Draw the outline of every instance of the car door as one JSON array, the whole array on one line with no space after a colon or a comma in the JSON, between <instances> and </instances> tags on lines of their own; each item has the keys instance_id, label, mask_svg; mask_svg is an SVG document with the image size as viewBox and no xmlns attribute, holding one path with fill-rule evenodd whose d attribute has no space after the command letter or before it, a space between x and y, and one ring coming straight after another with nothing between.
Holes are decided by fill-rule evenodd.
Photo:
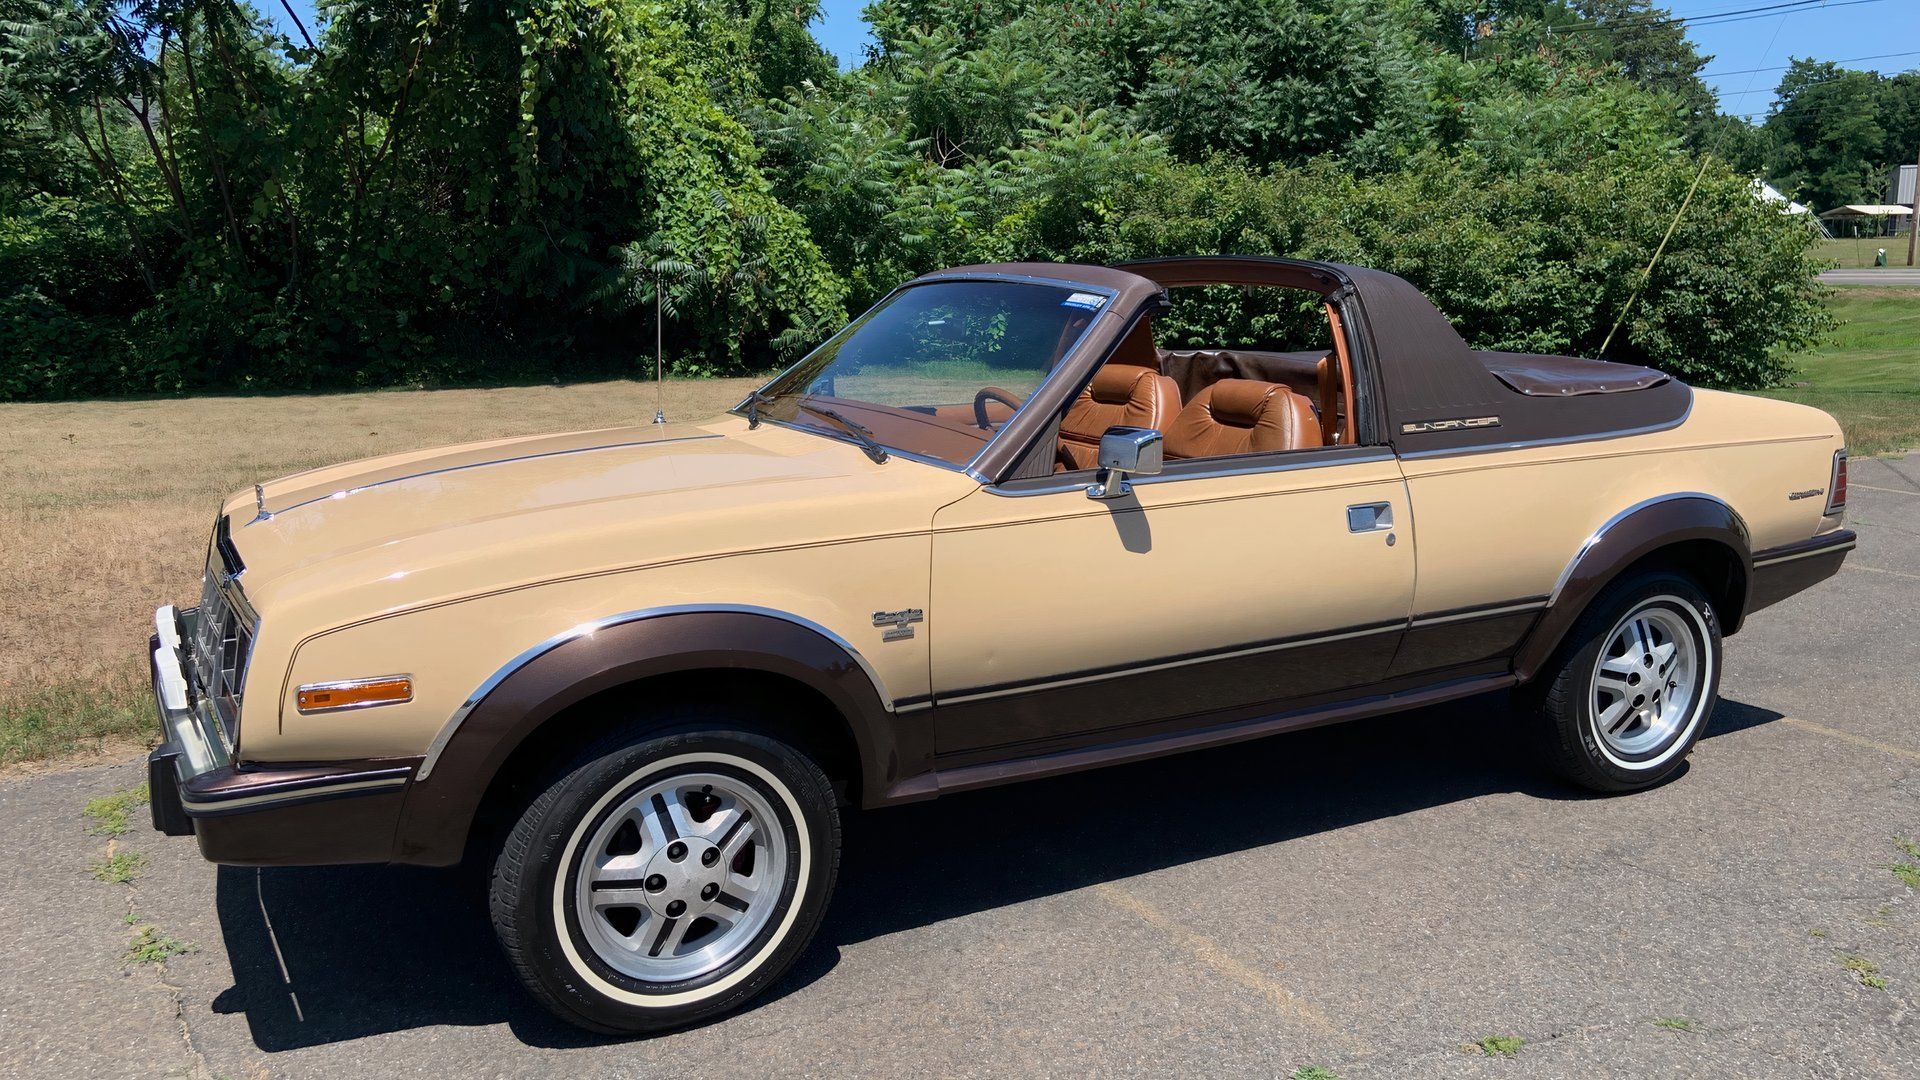
<instances>
[{"instance_id":1,"label":"car door","mask_svg":"<svg viewBox=\"0 0 1920 1080\"><path fill-rule=\"evenodd\" d=\"M1160 476L1135 478L1132 495L1111 501L1088 498L1084 473L985 487L940 510L934 520L929 611L936 752L953 764L1044 752L1055 747L1217 723L1337 696L1384 677L1410 614L1414 577L1413 532L1405 483L1393 454L1383 447L1345 446L1209 461L1171 462Z\"/></svg>"}]
</instances>

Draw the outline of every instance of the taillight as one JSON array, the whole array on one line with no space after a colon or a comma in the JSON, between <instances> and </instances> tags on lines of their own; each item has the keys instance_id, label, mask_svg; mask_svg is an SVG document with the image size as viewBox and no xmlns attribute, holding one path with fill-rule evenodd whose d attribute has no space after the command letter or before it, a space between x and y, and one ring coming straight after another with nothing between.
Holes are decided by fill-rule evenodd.
<instances>
[{"instance_id":1,"label":"taillight","mask_svg":"<svg viewBox=\"0 0 1920 1080\"><path fill-rule=\"evenodd\" d=\"M1848 479L1847 452L1844 448L1835 452L1833 462L1829 488L1829 499L1824 513L1829 516L1843 513L1846 504Z\"/></svg>"}]
</instances>

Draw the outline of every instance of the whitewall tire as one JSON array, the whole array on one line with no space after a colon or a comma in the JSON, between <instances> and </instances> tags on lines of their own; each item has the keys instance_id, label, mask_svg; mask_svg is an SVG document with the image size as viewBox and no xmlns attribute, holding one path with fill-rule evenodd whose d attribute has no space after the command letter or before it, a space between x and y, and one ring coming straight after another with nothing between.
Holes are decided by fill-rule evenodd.
<instances>
[{"instance_id":1,"label":"whitewall tire","mask_svg":"<svg viewBox=\"0 0 1920 1080\"><path fill-rule=\"evenodd\" d=\"M828 780L813 761L780 741L723 722L608 740L586 751L530 804L504 842L495 861L489 899L496 930L516 971L536 997L564 1020L606 1033L643 1033L692 1024L731 1011L766 989L794 964L818 928L837 874L840 823Z\"/></svg>"},{"instance_id":2,"label":"whitewall tire","mask_svg":"<svg viewBox=\"0 0 1920 1080\"><path fill-rule=\"evenodd\" d=\"M1541 739L1547 762L1568 781L1597 792L1623 792L1655 786L1676 774L1704 731L1717 699L1722 657L1719 623L1712 602L1691 578L1674 571L1658 570L1631 575L1604 590L1575 624L1559 650L1537 679L1534 698L1541 714Z\"/></svg>"}]
</instances>

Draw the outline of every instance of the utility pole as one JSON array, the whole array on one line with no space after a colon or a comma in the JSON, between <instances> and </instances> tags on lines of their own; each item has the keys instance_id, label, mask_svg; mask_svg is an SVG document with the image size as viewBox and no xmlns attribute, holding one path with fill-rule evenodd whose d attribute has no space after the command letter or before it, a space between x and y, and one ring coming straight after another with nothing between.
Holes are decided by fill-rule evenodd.
<instances>
[{"instance_id":1,"label":"utility pole","mask_svg":"<svg viewBox=\"0 0 1920 1080\"><path fill-rule=\"evenodd\" d=\"M1916 170L1914 187L1910 206L1915 212L1909 216L1909 247L1907 265L1912 268L1916 263L1916 242L1920 237L1920 154L1916 154Z\"/></svg>"}]
</instances>

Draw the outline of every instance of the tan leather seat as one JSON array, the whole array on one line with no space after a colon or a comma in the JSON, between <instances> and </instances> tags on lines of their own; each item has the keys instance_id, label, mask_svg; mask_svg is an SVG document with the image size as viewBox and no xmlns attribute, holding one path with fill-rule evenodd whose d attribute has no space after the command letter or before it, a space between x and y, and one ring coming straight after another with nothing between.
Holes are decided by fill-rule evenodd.
<instances>
[{"instance_id":1,"label":"tan leather seat","mask_svg":"<svg viewBox=\"0 0 1920 1080\"><path fill-rule=\"evenodd\" d=\"M1061 422L1055 471L1096 468L1100 438L1112 426L1134 426L1164 431L1182 407L1178 384L1161 373L1160 356L1152 335L1150 319L1143 317L1137 322L1069 408Z\"/></svg>"},{"instance_id":2,"label":"tan leather seat","mask_svg":"<svg viewBox=\"0 0 1920 1080\"><path fill-rule=\"evenodd\" d=\"M1249 380L1225 379L1208 386L1183 408L1165 434L1165 451L1168 458L1204 458L1320 447L1323 443L1320 428L1309 399L1279 384Z\"/></svg>"},{"instance_id":3,"label":"tan leather seat","mask_svg":"<svg viewBox=\"0 0 1920 1080\"><path fill-rule=\"evenodd\" d=\"M1148 367L1109 363L1102 366L1063 417L1059 431L1058 466L1067 470L1096 468L1099 441L1111 426L1126 426L1149 428L1164 431L1181 407L1177 387L1171 379Z\"/></svg>"}]
</instances>

